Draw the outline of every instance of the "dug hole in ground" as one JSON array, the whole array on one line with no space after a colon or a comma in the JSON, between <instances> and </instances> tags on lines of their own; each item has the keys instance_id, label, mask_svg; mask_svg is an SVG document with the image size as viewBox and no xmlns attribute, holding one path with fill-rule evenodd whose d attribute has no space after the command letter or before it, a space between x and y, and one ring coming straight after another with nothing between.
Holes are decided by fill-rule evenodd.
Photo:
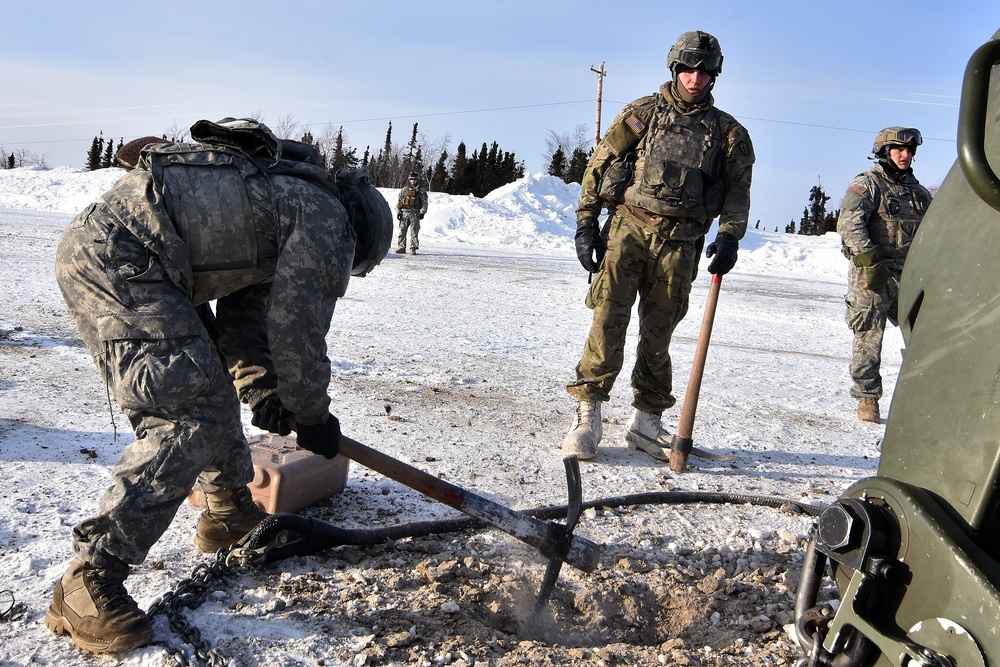
<instances>
[{"instance_id":1,"label":"dug hole in ground","mask_svg":"<svg viewBox=\"0 0 1000 667\"><path fill-rule=\"evenodd\" d=\"M495 529L404 538L375 546L346 546L233 573L209 586L204 603L184 615L218 653L237 665L788 665L801 653L788 633L803 551L813 518L790 504L645 504L593 507L583 512L575 533L606 546L600 564L589 574L564 565L548 606L533 618L534 602L548 562L538 551ZM480 199L432 194L417 256L390 254L370 276L354 280L336 312L328 341L333 370L330 394L345 434L405 463L516 510L564 505L567 491L560 444L576 405L566 391L592 319L583 302L588 282L572 251L577 187L535 174ZM631 410L628 382L636 342L633 324L624 371L604 411L604 440L595 461L581 463L583 502L668 491L748 495L825 507L856 480L874 474L884 426L857 422L847 372L852 338L843 320L846 267L836 236L806 237L750 229L741 246L739 262L723 281L693 434L696 446L739 457L735 462L691 461L683 474L623 445L622 435ZM163 665L173 649L191 650L161 614L154 617L154 645L112 657L87 655L46 629L42 620L56 580L72 558L70 530L95 510L118 456L133 434L114 405L62 302L52 274L56 244L65 224L121 174L60 169L0 171L0 255L6 293L0 304L0 467L0 613L0 665ZM301 512L344 528L381 528L460 516L448 507L352 462L344 491ZM188 503L126 585L144 610L210 559L191 545L199 509ZM677 424L710 281L703 262L686 316L671 345L678 405L663 418L672 432ZM901 336L891 329L884 344L885 416L900 361ZM244 412L247 434L259 436ZM398 191L382 190L392 204Z\"/></svg>"}]
</instances>

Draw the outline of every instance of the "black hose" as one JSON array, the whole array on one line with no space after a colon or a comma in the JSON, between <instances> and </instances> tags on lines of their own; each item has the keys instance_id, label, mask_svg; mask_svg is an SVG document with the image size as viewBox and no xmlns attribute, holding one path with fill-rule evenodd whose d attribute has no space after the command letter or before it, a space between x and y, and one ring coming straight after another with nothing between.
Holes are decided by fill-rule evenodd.
<instances>
[{"instance_id":1,"label":"black hose","mask_svg":"<svg viewBox=\"0 0 1000 667\"><path fill-rule=\"evenodd\" d=\"M258 548L269 543L281 530L288 530L294 534L288 542L269 551L266 560L271 562L292 556L308 555L345 545L373 545L405 538L411 538L491 527L488 523L473 517L464 517L414 522L373 529L342 529L320 520L291 514L270 515L251 535L246 545L252 548ZM667 491L663 492L647 492L596 499L582 504L583 508L609 508L640 505L705 503L710 504L746 504L779 508L791 506L810 516L818 516L824 508L777 497L717 492L688 492ZM563 518L567 515L567 505L520 510L524 514L543 520Z\"/></svg>"}]
</instances>

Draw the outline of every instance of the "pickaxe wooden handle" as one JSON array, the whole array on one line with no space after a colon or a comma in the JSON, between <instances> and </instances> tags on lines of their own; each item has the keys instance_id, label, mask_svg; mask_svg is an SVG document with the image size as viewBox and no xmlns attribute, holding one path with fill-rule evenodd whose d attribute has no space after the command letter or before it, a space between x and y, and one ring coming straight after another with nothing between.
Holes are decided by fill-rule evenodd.
<instances>
[{"instance_id":1,"label":"pickaxe wooden handle","mask_svg":"<svg viewBox=\"0 0 1000 667\"><path fill-rule=\"evenodd\" d=\"M566 527L559 524L539 520L511 509L422 471L349 438L341 435L339 446L340 454L411 488L505 532L537 549L547 558L562 560L585 572L592 572L599 563L603 547L582 537L570 535L569 550L565 551Z\"/></svg>"},{"instance_id":2,"label":"pickaxe wooden handle","mask_svg":"<svg viewBox=\"0 0 1000 667\"><path fill-rule=\"evenodd\" d=\"M672 440L669 461L669 468L676 472L684 471L693 448L692 434L700 391L722 280L721 274L713 274L707 299L700 333L695 353L690 377L676 433Z\"/></svg>"}]
</instances>

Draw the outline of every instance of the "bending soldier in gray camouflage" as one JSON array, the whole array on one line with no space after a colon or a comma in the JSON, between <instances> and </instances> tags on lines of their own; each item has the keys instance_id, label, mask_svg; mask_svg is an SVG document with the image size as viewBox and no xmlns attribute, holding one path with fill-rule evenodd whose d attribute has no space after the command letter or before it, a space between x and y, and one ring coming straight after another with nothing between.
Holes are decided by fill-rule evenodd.
<instances>
[{"instance_id":1,"label":"bending soldier in gray camouflage","mask_svg":"<svg viewBox=\"0 0 1000 667\"><path fill-rule=\"evenodd\" d=\"M671 362L668 349L673 331L687 312L689 296L705 237L716 217L720 217L718 236L708 247L709 271L722 276L735 266L739 241L746 232L754 151L747 130L730 115L716 108L710 91L722 70L723 54L716 38L702 31L683 33L667 55L672 78L653 95L631 102L615 119L594 151L584 175L577 215L576 251L584 269L596 273L585 303L594 311L593 324L569 392L579 401L574 420L561 445L564 452L586 459L594 457L602 436L601 403L606 402L623 363L626 335L634 301L639 298L639 341L631 379L634 412L626 425L625 444L663 460L669 457L670 439L660 420L664 410L673 406ZM605 206L610 212L604 237L597 218Z\"/></svg>"},{"instance_id":2,"label":"bending soldier in gray camouflage","mask_svg":"<svg viewBox=\"0 0 1000 667\"><path fill-rule=\"evenodd\" d=\"M858 418L864 421L881 423L878 401L883 393L880 371L882 342L887 320L896 326L899 281L911 242L931 200L931 195L913 175L911 165L917 148L923 141L917 129L894 126L881 130L876 137L872 151L877 161L869 171L855 177L844 195L836 229L842 238L844 253L852 260L849 266L846 321L854 334L853 352L850 368L852 380L851 396L858 400Z\"/></svg>"},{"instance_id":3,"label":"bending soldier in gray camouflage","mask_svg":"<svg viewBox=\"0 0 1000 667\"><path fill-rule=\"evenodd\" d=\"M420 175L414 171L409 173L406 185L400 191L397 203L397 219L399 223L398 241L395 253L400 254L406 253L406 244L407 230L409 230L410 242L410 254L415 255L419 247L419 234L420 222L428 210L428 195L426 190L420 183Z\"/></svg>"},{"instance_id":4,"label":"bending soldier in gray camouflage","mask_svg":"<svg viewBox=\"0 0 1000 667\"><path fill-rule=\"evenodd\" d=\"M351 275L363 275L385 256L392 238L390 207L372 186L375 214L363 230L341 202L350 186L307 161L310 150L303 144L280 141L264 127L251 121L222 125L200 120L190 131L198 144L161 143L146 145L134 168L69 224L58 247L56 269L58 283L82 337L136 435L119 460L96 514L73 528L75 558L57 585L44 621L53 632L70 634L77 647L94 652L122 651L149 643L152 633L150 623L123 586L131 565L142 562L192 488L205 492L208 508L199 519L195 541L200 550L213 552L240 539L266 516L254 503L247 485L254 473L241 422L239 400L251 406L254 425L286 435L296 423L298 446L332 459L338 453L340 428L327 392L331 371L325 343L337 299L344 295ZM197 309L216 299L214 341ZM139 155L133 147L120 151L126 161Z\"/></svg>"}]
</instances>

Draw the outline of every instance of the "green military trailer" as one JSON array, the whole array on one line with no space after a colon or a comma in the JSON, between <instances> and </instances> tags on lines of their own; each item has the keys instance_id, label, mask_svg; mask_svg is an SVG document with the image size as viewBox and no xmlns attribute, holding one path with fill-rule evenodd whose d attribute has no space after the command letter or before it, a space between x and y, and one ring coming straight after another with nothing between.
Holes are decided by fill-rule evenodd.
<instances>
[{"instance_id":1,"label":"green military trailer","mask_svg":"<svg viewBox=\"0 0 1000 667\"><path fill-rule=\"evenodd\" d=\"M926 214L910 250L900 287L898 318L906 348L890 410L877 475L857 482L820 515L813 531L796 600L796 635L805 656L800 665L849 666L873 665L979 667L1000 665L1000 267L1000 30L971 56L964 78L958 128L958 157ZM838 607L819 600L826 575L834 577L841 601Z\"/></svg>"}]
</instances>

